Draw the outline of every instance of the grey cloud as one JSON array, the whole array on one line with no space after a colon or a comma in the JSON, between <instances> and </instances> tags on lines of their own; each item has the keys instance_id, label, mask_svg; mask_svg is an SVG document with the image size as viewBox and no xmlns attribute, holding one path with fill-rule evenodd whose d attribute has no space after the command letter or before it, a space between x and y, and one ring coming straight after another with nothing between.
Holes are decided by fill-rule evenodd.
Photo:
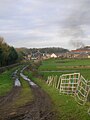
<instances>
[{"instance_id":1,"label":"grey cloud","mask_svg":"<svg viewBox=\"0 0 90 120\"><path fill-rule=\"evenodd\" d=\"M81 39L86 38L87 40L88 35L86 33L88 32L84 30L83 27L83 26L87 25L85 26L90 26L90 9L89 4L90 6L90 0L81 0L77 3L79 3L79 5L76 10L72 11L71 15L67 18L66 19L63 23L63 28L64 30L63 35L67 37L68 36L72 37L71 38L69 42L70 43L76 47L82 47L84 44L86 42Z\"/></svg>"},{"instance_id":2,"label":"grey cloud","mask_svg":"<svg viewBox=\"0 0 90 120\"><path fill-rule=\"evenodd\" d=\"M72 27L85 24L87 25L88 23L90 26L90 5L89 7L90 3L90 0L80 0L84 2L81 2L81 4L79 3L80 4L78 8L74 11L73 10L71 14L66 20L66 25L64 22L65 26L70 27L71 26Z\"/></svg>"}]
</instances>

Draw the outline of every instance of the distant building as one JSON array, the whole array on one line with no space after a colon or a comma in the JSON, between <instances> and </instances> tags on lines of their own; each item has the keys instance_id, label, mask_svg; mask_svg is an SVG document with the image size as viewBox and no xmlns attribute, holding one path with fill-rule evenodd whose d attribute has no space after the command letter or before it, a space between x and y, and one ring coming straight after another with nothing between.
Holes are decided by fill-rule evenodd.
<instances>
[{"instance_id":1,"label":"distant building","mask_svg":"<svg viewBox=\"0 0 90 120\"><path fill-rule=\"evenodd\" d=\"M30 60L31 60L31 54L29 54L28 56L27 54L27 59Z\"/></svg>"},{"instance_id":2,"label":"distant building","mask_svg":"<svg viewBox=\"0 0 90 120\"><path fill-rule=\"evenodd\" d=\"M72 50L69 52L67 52L66 57L69 58L90 58L90 46L87 47L86 45L86 47L74 50Z\"/></svg>"},{"instance_id":3,"label":"distant building","mask_svg":"<svg viewBox=\"0 0 90 120\"><path fill-rule=\"evenodd\" d=\"M53 53L51 54L51 58L57 58L57 55Z\"/></svg>"},{"instance_id":4,"label":"distant building","mask_svg":"<svg viewBox=\"0 0 90 120\"><path fill-rule=\"evenodd\" d=\"M88 58L90 58L90 53L88 53Z\"/></svg>"},{"instance_id":5,"label":"distant building","mask_svg":"<svg viewBox=\"0 0 90 120\"><path fill-rule=\"evenodd\" d=\"M79 58L88 58L88 54L86 53L81 53L76 57Z\"/></svg>"},{"instance_id":6,"label":"distant building","mask_svg":"<svg viewBox=\"0 0 90 120\"><path fill-rule=\"evenodd\" d=\"M39 60L43 58L44 54L42 53L38 50L37 52L33 53L32 52L31 59L35 60L34 59L36 60L37 58Z\"/></svg>"}]
</instances>

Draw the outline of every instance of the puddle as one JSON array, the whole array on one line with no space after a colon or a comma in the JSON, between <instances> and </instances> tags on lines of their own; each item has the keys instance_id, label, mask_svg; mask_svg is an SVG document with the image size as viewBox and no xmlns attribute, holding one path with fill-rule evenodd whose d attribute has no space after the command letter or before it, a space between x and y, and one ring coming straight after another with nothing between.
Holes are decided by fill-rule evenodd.
<instances>
[{"instance_id":1,"label":"puddle","mask_svg":"<svg viewBox=\"0 0 90 120\"><path fill-rule=\"evenodd\" d=\"M20 87L21 85L21 84L18 78L16 78L15 82L15 86L16 86Z\"/></svg>"},{"instance_id":2,"label":"puddle","mask_svg":"<svg viewBox=\"0 0 90 120\"><path fill-rule=\"evenodd\" d=\"M31 86L39 87L33 82L26 76L22 73L24 69L25 70L27 67L28 66L24 67L21 71L20 75L24 80L28 81Z\"/></svg>"}]
</instances>

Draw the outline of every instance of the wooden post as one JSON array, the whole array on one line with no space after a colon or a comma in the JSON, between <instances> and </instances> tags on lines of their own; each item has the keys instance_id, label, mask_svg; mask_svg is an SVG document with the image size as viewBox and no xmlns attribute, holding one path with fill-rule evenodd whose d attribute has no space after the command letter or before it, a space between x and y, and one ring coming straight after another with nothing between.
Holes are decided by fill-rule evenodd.
<instances>
[{"instance_id":1,"label":"wooden post","mask_svg":"<svg viewBox=\"0 0 90 120\"><path fill-rule=\"evenodd\" d=\"M57 89L60 89L61 80L61 76L60 75L57 85Z\"/></svg>"}]
</instances>

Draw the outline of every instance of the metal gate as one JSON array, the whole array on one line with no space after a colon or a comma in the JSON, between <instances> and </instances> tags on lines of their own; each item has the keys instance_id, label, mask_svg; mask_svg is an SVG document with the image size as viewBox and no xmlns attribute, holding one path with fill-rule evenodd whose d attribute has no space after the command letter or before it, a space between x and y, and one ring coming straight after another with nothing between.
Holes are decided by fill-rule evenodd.
<instances>
[{"instance_id":1,"label":"metal gate","mask_svg":"<svg viewBox=\"0 0 90 120\"><path fill-rule=\"evenodd\" d=\"M60 91L60 93L68 94L72 94L74 95L77 102L82 105L86 103L88 95L90 91L90 83L87 79L86 81L85 78L81 75L79 74L81 73L74 73L70 74L64 74L59 77L59 78L56 76L49 76L47 80L47 84L50 86L52 86L56 88Z\"/></svg>"}]
</instances>

